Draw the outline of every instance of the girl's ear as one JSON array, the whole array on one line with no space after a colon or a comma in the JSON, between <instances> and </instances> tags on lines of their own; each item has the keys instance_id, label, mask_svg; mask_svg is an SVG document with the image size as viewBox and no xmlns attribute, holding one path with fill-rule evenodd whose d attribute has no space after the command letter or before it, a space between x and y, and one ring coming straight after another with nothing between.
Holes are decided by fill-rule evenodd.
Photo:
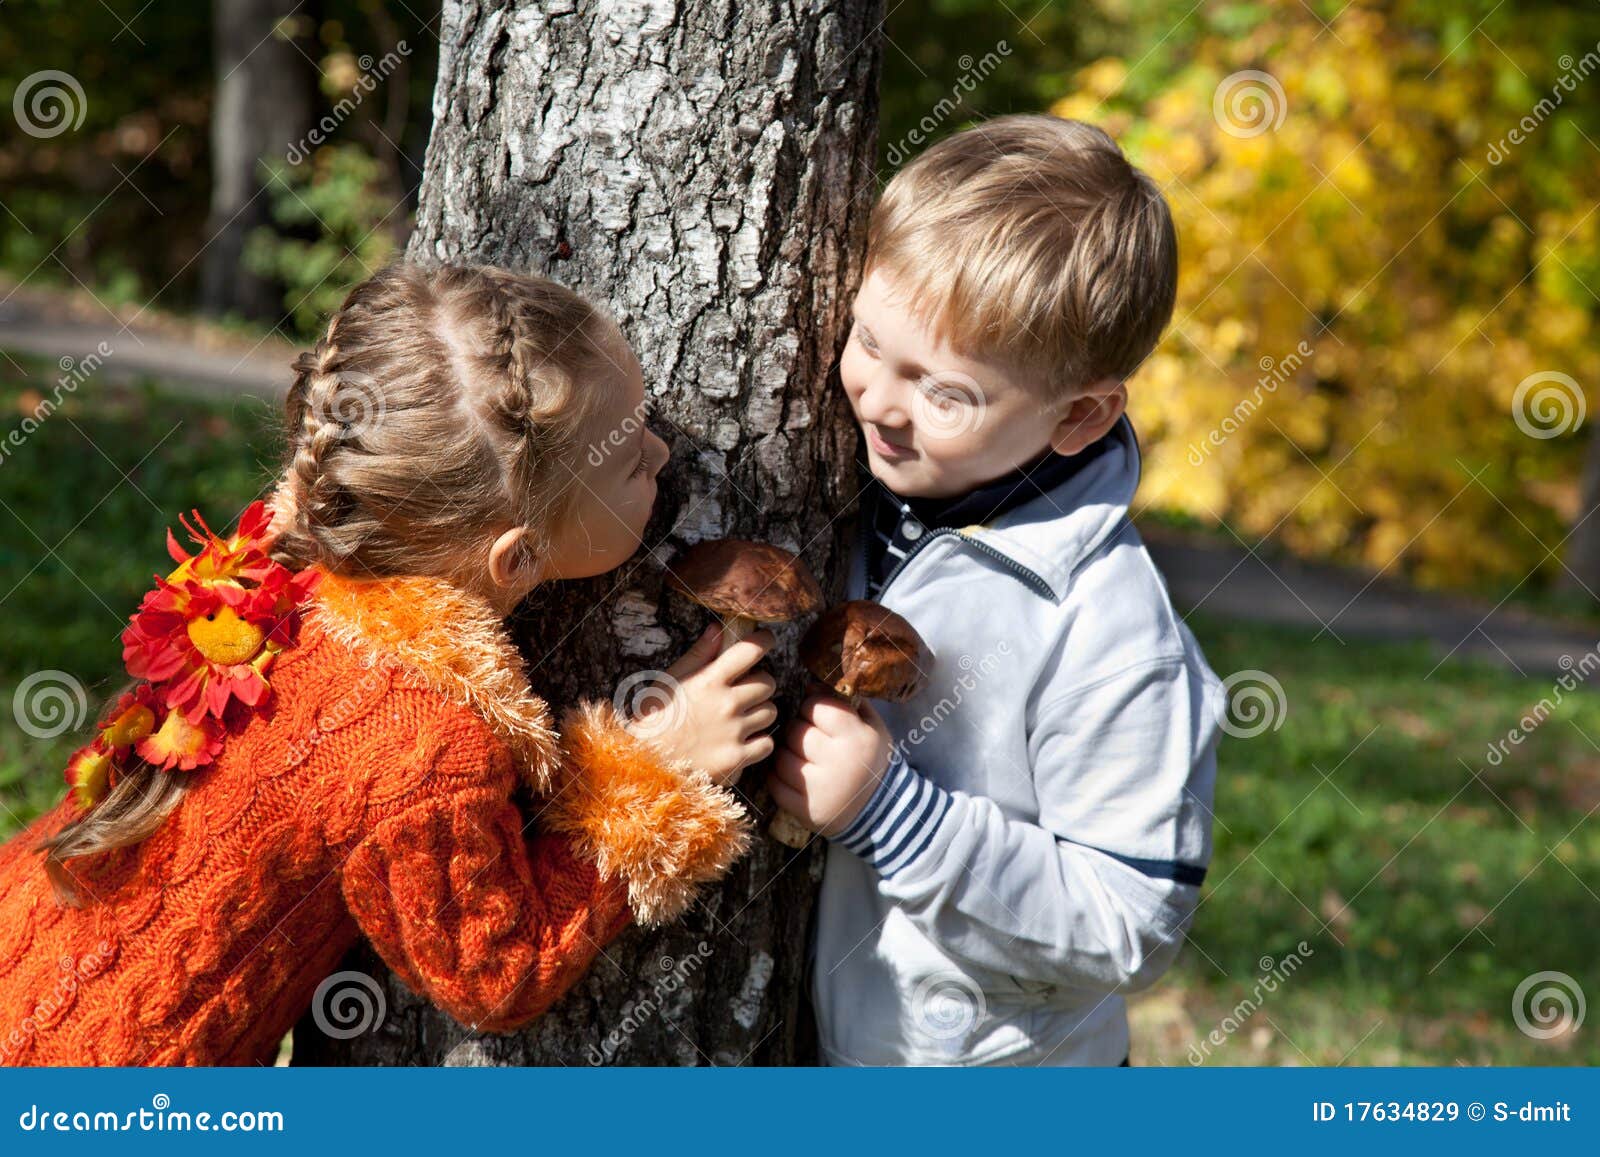
<instances>
[{"instance_id":1,"label":"girl's ear","mask_svg":"<svg viewBox=\"0 0 1600 1157\"><path fill-rule=\"evenodd\" d=\"M488 559L489 576L496 586L507 590L526 591L536 584L542 571L542 561L533 555L525 527L518 526L503 532L491 546Z\"/></svg>"},{"instance_id":2,"label":"girl's ear","mask_svg":"<svg viewBox=\"0 0 1600 1157\"><path fill-rule=\"evenodd\" d=\"M1051 434L1050 445L1055 452L1062 455L1071 455L1082 451L1107 433L1126 410L1127 396L1125 382L1117 378L1106 378L1089 384L1071 403Z\"/></svg>"}]
</instances>

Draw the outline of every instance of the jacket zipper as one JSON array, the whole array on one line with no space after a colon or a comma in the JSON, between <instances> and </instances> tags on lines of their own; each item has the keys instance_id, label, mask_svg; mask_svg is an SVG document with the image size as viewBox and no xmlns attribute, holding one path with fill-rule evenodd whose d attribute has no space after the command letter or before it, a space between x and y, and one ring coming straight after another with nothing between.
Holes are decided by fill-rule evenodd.
<instances>
[{"instance_id":1,"label":"jacket zipper","mask_svg":"<svg viewBox=\"0 0 1600 1157\"><path fill-rule=\"evenodd\" d=\"M1055 592L1041 576L995 548L955 529L946 527L929 530L896 565L885 579L876 598L881 601L895 578L924 547L936 539L945 536L955 536L967 545L1002 564L1009 571L1047 599L1055 600Z\"/></svg>"}]
</instances>

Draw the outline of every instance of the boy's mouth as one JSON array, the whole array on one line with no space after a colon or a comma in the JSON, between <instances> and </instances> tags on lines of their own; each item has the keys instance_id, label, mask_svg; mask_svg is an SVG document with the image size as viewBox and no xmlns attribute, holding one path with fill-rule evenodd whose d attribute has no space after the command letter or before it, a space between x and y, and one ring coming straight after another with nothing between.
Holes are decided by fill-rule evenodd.
<instances>
[{"instance_id":1,"label":"boy's mouth","mask_svg":"<svg viewBox=\"0 0 1600 1157\"><path fill-rule=\"evenodd\" d=\"M915 456L915 452L908 447L896 445L884 439L875 426L866 423L864 427L865 436L869 445L879 456L891 461L897 461L907 459Z\"/></svg>"}]
</instances>

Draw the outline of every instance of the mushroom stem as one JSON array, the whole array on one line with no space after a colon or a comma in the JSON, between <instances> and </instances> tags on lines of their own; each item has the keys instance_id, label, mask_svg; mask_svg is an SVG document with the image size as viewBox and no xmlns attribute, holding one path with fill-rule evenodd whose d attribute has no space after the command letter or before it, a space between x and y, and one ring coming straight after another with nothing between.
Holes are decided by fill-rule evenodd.
<instances>
[{"instance_id":1,"label":"mushroom stem","mask_svg":"<svg viewBox=\"0 0 1600 1157\"><path fill-rule=\"evenodd\" d=\"M734 616L721 618L722 632L719 653L725 652L736 643L754 632L760 624L754 619Z\"/></svg>"},{"instance_id":2,"label":"mushroom stem","mask_svg":"<svg viewBox=\"0 0 1600 1157\"><path fill-rule=\"evenodd\" d=\"M778 842L792 849L801 849L807 846L814 833L788 812L779 810L768 826L768 834Z\"/></svg>"}]
</instances>

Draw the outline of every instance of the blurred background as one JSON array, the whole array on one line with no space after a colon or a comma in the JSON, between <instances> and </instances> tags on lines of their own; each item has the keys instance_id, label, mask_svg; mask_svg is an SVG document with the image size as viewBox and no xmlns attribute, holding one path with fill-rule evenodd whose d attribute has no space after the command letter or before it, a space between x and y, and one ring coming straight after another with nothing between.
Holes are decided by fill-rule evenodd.
<instances>
[{"instance_id":1,"label":"blurred background","mask_svg":"<svg viewBox=\"0 0 1600 1157\"><path fill-rule=\"evenodd\" d=\"M887 0L880 149L884 178L932 140L999 112L1049 111L1102 124L1167 193L1181 232L1181 293L1170 333L1130 387L1144 458L1137 519L1232 699L1216 799L1216 855L1195 926L1174 973L1134 1003L1135 1064L1596 1064L1600 1043L1585 997L1600 995L1600 692L1588 685L1600 655L1600 438L1588 395L1600 380L1600 5L1533 2ZM290 359L349 288L405 244L428 135L440 11L425 0L8 1L0 13L0 426L0 695L16 703L62 672L96 700L121 671L116 635L158 568L164 529L189 505L236 509L259 492L278 455L277 409ZM0 837L56 801L74 732L0 712Z\"/></svg>"}]
</instances>

